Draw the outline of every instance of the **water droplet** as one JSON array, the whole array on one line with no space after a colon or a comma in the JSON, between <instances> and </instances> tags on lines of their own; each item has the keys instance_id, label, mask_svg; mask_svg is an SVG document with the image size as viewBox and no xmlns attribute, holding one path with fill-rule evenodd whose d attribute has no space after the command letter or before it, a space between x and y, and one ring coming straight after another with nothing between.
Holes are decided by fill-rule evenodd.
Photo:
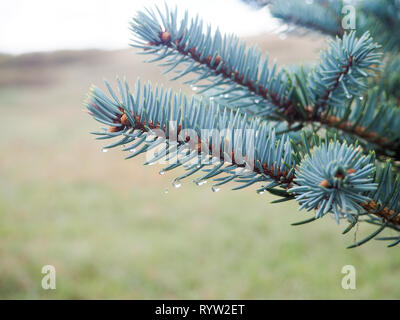
<instances>
[{"instance_id":1,"label":"water droplet","mask_svg":"<svg viewBox=\"0 0 400 320\"><path fill-rule=\"evenodd\" d=\"M359 99L360 100L362 101L364 98L363 96L360 96Z\"/></svg>"},{"instance_id":2,"label":"water droplet","mask_svg":"<svg viewBox=\"0 0 400 320\"><path fill-rule=\"evenodd\" d=\"M134 148L133 148L129 150L132 154L133 153L137 150Z\"/></svg>"},{"instance_id":3,"label":"water droplet","mask_svg":"<svg viewBox=\"0 0 400 320\"><path fill-rule=\"evenodd\" d=\"M168 194L168 192L169 192L167 188L164 190L165 195L166 194Z\"/></svg>"},{"instance_id":4,"label":"water droplet","mask_svg":"<svg viewBox=\"0 0 400 320\"><path fill-rule=\"evenodd\" d=\"M212 187L212 191L215 192L219 192L220 190L220 188L213 186Z\"/></svg>"},{"instance_id":5,"label":"water droplet","mask_svg":"<svg viewBox=\"0 0 400 320\"><path fill-rule=\"evenodd\" d=\"M174 188L180 188L182 184L181 184L179 179L177 178L173 180L172 183L172 184Z\"/></svg>"},{"instance_id":6,"label":"water droplet","mask_svg":"<svg viewBox=\"0 0 400 320\"><path fill-rule=\"evenodd\" d=\"M202 180L194 182L196 183L196 185L200 186L207 183L207 180Z\"/></svg>"},{"instance_id":7,"label":"water droplet","mask_svg":"<svg viewBox=\"0 0 400 320\"><path fill-rule=\"evenodd\" d=\"M214 99L214 97L210 97L210 100L213 101Z\"/></svg>"},{"instance_id":8,"label":"water droplet","mask_svg":"<svg viewBox=\"0 0 400 320\"><path fill-rule=\"evenodd\" d=\"M255 99L254 102L256 104L257 104L261 101L259 99Z\"/></svg>"},{"instance_id":9,"label":"water droplet","mask_svg":"<svg viewBox=\"0 0 400 320\"><path fill-rule=\"evenodd\" d=\"M229 94L224 94L223 97L225 98L229 98Z\"/></svg>"},{"instance_id":10,"label":"water droplet","mask_svg":"<svg viewBox=\"0 0 400 320\"><path fill-rule=\"evenodd\" d=\"M258 190L257 193L257 194L261 194L260 195L265 193L265 190L261 189L262 190Z\"/></svg>"},{"instance_id":11,"label":"water droplet","mask_svg":"<svg viewBox=\"0 0 400 320\"><path fill-rule=\"evenodd\" d=\"M108 150L107 148L103 148L102 151L103 152L105 153L109 151Z\"/></svg>"},{"instance_id":12,"label":"water droplet","mask_svg":"<svg viewBox=\"0 0 400 320\"><path fill-rule=\"evenodd\" d=\"M166 171L163 169L159 171L160 176L161 175L165 175Z\"/></svg>"},{"instance_id":13,"label":"water droplet","mask_svg":"<svg viewBox=\"0 0 400 320\"><path fill-rule=\"evenodd\" d=\"M346 98L349 99L353 98L352 97L352 95L350 94L346 94Z\"/></svg>"},{"instance_id":14,"label":"water droplet","mask_svg":"<svg viewBox=\"0 0 400 320\"><path fill-rule=\"evenodd\" d=\"M197 91L198 89L198 87L191 85L191 87L193 91Z\"/></svg>"}]
</instances>

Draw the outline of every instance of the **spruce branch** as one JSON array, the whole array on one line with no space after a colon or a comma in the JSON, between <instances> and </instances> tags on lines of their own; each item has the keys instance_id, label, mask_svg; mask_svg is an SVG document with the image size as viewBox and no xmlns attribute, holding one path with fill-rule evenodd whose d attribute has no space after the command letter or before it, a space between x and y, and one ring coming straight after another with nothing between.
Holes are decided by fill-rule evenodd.
<instances>
[{"instance_id":1,"label":"spruce branch","mask_svg":"<svg viewBox=\"0 0 400 320\"><path fill-rule=\"evenodd\" d=\"M172 79L177 79L191 73L199 74L199 77L187 82L194 86L203 79L209 83L197 85L201 88L201 93L214 89L214 95L220 103L225 97L224 105L234 102L237 108L256 106L257 111L269 112L274 109L279 109L288 117L292 111L293 107L290 101L291 89L290 80L283 70L277 70L276 63L270 69L268 56L262 59L262 54L256 47L246 48L245 43L233 35L222 35L218 28L212 36L211 27L207 28L207 33L203 33L203 22L197 17L189 24L187 11L179 26L177 22L177 12L171 13L167 7L164 14L157 8L158 14L151 10L145 12L138 12L131 25L131 29L139 39L135 40L132 46L143 49L143 54L157 54L156 58L148 61L168 60L162 65L169 67L164 73L169 72L183 64L187 66Z\"/></svg>"},{"instance_id":2,"label":"spruce branch","mask_svg":"<svg viewBox=\"0 0 400 320\"><path fill-rule=\"evenodd\" d=\"M300 81L292 80L301 78L297 73L290 74L284 69L277 70L275 63L271 70L268 66L268 58L262 59L262 53L254 47L248 48L234 36L221 35L218 29L212 37L210 28L203 34L203 22L197 18L189 25L187 12L179 25L176 11L172 13L167 7L164 15L159 9L156 15L155 11L139 12L131 25L131 29L139 39L134 42L133 46L143 49L143 54L156 54L156 58L148 61L168 60L164 65L169 67L165 72L169 72L183 64L187 66L174 79L191 73L200 74L197 78L188 82L193 86L202 80L209 82L198 86L203 88L200 93L211 89L216 101L229 107L244 109L252 115L260 115L267 119L285 119L291 127L295 122L305 123L314 122L326 126L345 130L350 134L371 142L385 142L385 137L378 141L375 134L363 128L350 125L338 124L335 118L328 118L325 109L333 109L344 108L344 104L354 96L361 96L366 87L365 79L373 74L380 62L381 54L375 51L380 47L373 42L368 32L358 39L353 32L331 42L329 48L321 54L321 59L317 66L310 71L311 75L305 75ZM301 93L297 87L305 88Z\"/></svg>"},{"instance_id":3,"label":"spruce branch","mask_svg":"<svg viewBox=\"0 0 400 320\"><path fill-rule=\"evenodd\" d=\"M162 131L167 144L155 157L154 161L168 155L189 152L190 160L197 160L196 166L215 165L214 169L218 167L212 176L205 175L209 178L225 171L221 167L225 162L230 161L230 170L242 168L248 171L242 174L234 173L235 178L245 179L254 174L261 175L253 181L270 181L269 189L276 186L287 187L292 183L295 164L292 154L291 144L287 136L283 136L278 139L273 128L265 122L257 120L249 120L242 114L224 109L212 102L210 106L195 97L188 99L181 94L174 94L170 91L157 88L152 92L150 83L144 87L142 93L138 81L135 94L131 93L127 84L123 85L118 79L122 102L118 100L117 96L107 83L112 100L105 95L98 87L92 87L87 104L88 110L96 120L109 126L101 131L94 134L99 135L101 140L121 136L121 140L105 147L107 149L133 142L133 146L128 146L123 150L132 152L126 158L131 158L160 145L160 137L151 137L150 142L145 139L157 129ZM184 130L195 130L197 138L193 140ZM178 163L163 169L167 171L184 163L178 161ZM177 129L175 135L171 135L171 124ZM218 130L210 135L207 130ZM137 150L142 142L144 147ZM176 137L178 141L171 141ZM206 159L200 158L205 155ZM148 164L153 162L149 159Z\"/></svg>"},{"instance_id":4,"label":"spruce branch","mask_svg":"<svg viewBox=\"0 0 400 320\"><path fill-rule=\"evenodd\" d=\"M400 178L393 173L389 164L383 169L378 168L376 174L373 156L365 156L361 154L359 148L333 141L332 143L315 136L313 145L307 142L303 133L303 144L293 144L285 134L277 137L273 129L264 121L249 119L240 113L222 108L213 102L208 103L195 97L189 99L183 95L159 88L152 89L150 84L142 88L139 81L133 94L128 86L118 80L120 99L107 82L110 98L97 87L92 87L86 106L94 119L108 126L101 131L93 133L101 140L120 138L117 142L110 143L105 149L124 145L124 151L128 151L128 159L153 149L158 148L146 164L151 164L161 159L170 159L176 156L178 160L162 169L161 174L183 165L187 172L174 180L174 185L180 185L180 180L203 171L203 176L194 180L198 184L202 184L208 179L214 178L213 190L217 191L221 185L233 181L241 183L233 189L241 189L257 183L267 183L258 192L268 191L281 197L285 201L296 197L301 206L309 210L315 209L317 219L331 211L337 219L345 218L349 220L364 214L369 214L384 220L384 225L395 228L400 224ZM220 131L213 135L204 134L203 129L212 129ZM195 130L197 136L194 140L185 131L191 129ZM257 130L255 135L243 135L243 130ZM171 123L176 129L176 135L170 133ZM162 131L161 137L156 131Z\"/></svg>"},{"instance_id":5,"label":"spruce branch","mask_svg":"<svg viewBox=\"0 0 400 320\"><path fill-rule=\"evenodd\" d=\"M181 166L186 171L173 181L174 186L180 186L181 180L196 175L201 175L193 181L200 185L211 179L213 191L218 191L221 185L236 181L235 191L260 183L259 194L267 191L279 197L278 202L296 199L300 208L315 212L314 217L298 223L302 224L314 221L328 214L333 214L337 221L345 219L350 223L343 233L349 232L360 220L378 226L377 231L349 247L356 247L372 239L391 241L389 247L400 243L400 178L397 161L382 163L384 159L400 160L400 113L394 94L397 78L389 77L390 71L385 70L377 81L371 77L380 69L382 55L368 32L339 32L315 66L278 68L275 63L270 67L269 62L256 47L248 47L234 35L222 35L218 29L213 33L210 26L203 33L203 23L198 17L189 20L187 11L179 24L177 8L172 11L166 6L165 11L146 9L134 18L130 28L136 36L132 46L142 49L141 54L156 55L149 62L160 62L166 73L175 71L174 79L192 75L186 83L201 89L198 93L207 93L209 98L189 97L158 87L137 83L134 92L118 79L119 97L107 82L108 95L96 87L92 87L86 105L93 118L107 127L94 133L99 140L112 140L103 150L122 146L127 159L146 153L146 165L166 160L167 166L160 171L160 175ZM324 24L318 18L324 12L330 11L330 18L336 18L343 5L341 1L315 0L315 7L305 7L308 13L294 23L315 29ZM272 3L276 10L287 16L301 1ZM399 232L399 236L377 238L386 228ZM335 22L328 19L327 30L333 31ZM325 129L326 137L322 136L320 129ZM397 59L392 59L393 66L397 66Z\"/></svg>"},{"instance_id":6,"label":"spruce branch","mask_svg":"<svg viewBox=\"0 0 400 320\"><path fill-rule=\"evenodd\" d=\"M382 54L376 51L380 46L376 44L370 36L369 32L364 33L361 38L357 39L355 32L343 35L343 39L338 38L330 43L329 49L321 53L321 59L318 65L314 69L309 83L314 97L315 105L314 104L315 114L328 107L343 108L346 101L354 96L360 97L367 87L363 80L375 74L370 71L378 71L377 66L380 65L380 61Z\"/></svg>"},{"instance_id":7,"label":"spruce branch","mask_svg":"<svg viewBox=\"0 0 400 320\"><path fill-rule=\"evenodd\" d=\"M385 64L384 70L374 79L374 84L379 87L380 91L385 94L388 100L393 100L394 105L400 106L400 92L398 89L400 86L400 57L397 55L393 55L388 58Z\"/></svg>"},{"instance_id":8,"label":"spruce branch","mask_svg":"<svg viewBox=\"0 0 400 320\"><path fill-rule=\"evenodd\" d=\"M286 1L272 0L270 3L270 11L274 17L280 19L283 23L298 26L335 37L336 36L343 37L344 31L341 25L341 12L343 5L343 1L339 0L316 0L311 3L303 0L296 0Z\"/></svg>"},{"instance_id":9,"label":"spruce branch","mask_svg":"<svg viewBox=\"0 0 400 320\"><path fill-rule=\"evenodd\" d=\"M366 150L374 150L378 155L395 159L399 159L400 153L400 133L397 129L400 124L400 110L395 104L390 101L386 100L385 95L381 94L379 88L374 88L368 91L368 94L360 98L355 99L355 102L349 103L345 109L339 109L333 110L319 114L319 122L326 125L327 128L336 128L342 132L349 142L353 143L357 140L361 143Z\"/></svg>"},{"instance_id":10,"label":"spruce branch","mask_svg":"<svg viewBox=\"0 0 400 320\"><path fill-rule=\"evenodd\" d=\"M400 4L399 0L365 0L358 3L357 11L360 16L359 29L362 30L371 30L376 40L383 45L385 51L396 54L400 49L400 36L398 32L394 32L394 30L399 30L400 26Z\"/></svg>"},{"instance_id":11,"label":"spruce branch","mask_svg":"<svg viewBox=\"0 0 400 320\"><path fill-rule=\"evenodd\" d=\"M302 0L292 0L288 1L273 0L263 3L263 5L268 5L272 15L277 18L283 23L293 25L289 32L296 32L299 27L306 30L315 31L333 37L337 36L342 37L345 33L342 26L342 19L344 16L342 9L347 5L353 5L356 13L356 26L355 31L359 37L367 31L371 32L374 39L383 46L385 51L395 53L400 50L400 36L392 30L398 30L400 26L400 9L399 0L367 0L350 2L345 2L341 0L313 0L312 3ZM242 0L251 4L253 0Z\"/></svg>"}]
</instances>

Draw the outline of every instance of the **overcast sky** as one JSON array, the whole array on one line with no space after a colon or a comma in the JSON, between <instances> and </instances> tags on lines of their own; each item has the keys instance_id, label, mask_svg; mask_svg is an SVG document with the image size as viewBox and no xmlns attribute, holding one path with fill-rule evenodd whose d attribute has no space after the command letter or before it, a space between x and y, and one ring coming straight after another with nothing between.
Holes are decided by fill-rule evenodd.
<instances>
[{"instance_id":1,"label":"overcast sky","mask_svg":"<svg viewBox=\"0 0 400 320\"><path fill-rule=\"evenodd\" d=\"M67 49L82 49L91 48L114 49L127 47L131 36L128 30L128 23L137 10L156 3L163 7L164 0L0 0L0 52L13 53ZM219 26L222 32L233 32L241 36L255 35L276 28L276 24L269 15L267 9L255 10L245 5L239 0L165 0L168 4L173 5L177 4L183 13L187 7L191 16L197 13L207 22L211 23L213 27Z\"/></svg>"}]
</instances>

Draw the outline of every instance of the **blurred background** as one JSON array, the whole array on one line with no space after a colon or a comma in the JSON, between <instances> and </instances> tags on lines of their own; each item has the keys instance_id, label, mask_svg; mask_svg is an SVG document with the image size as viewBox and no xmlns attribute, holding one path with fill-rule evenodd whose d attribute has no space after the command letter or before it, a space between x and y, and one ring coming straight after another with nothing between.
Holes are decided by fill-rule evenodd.
<instances>
[{"instance_id":1,"label":"blurred background","mask_svg":"<svg viewBox=\"0 0 400 320\"><path fill-rule=\"evenodd\" d=\"M144 157L124 161L122 152L116 149L103 154L102 144L89 134L100 126L81 110L89 86L93 83L103 88L103 77L113 82L117 74L133 84L137 77L190 93L190 89L179 82L170 82L156 65L143 63L144 58L128 47L130 36L127 25L135 11L159 1L99 1L1 0L0 5L0 111L1 115L0 160L0 299L90 299L94 298L115 299L332 299L378 298L393 299L400 297L400 255L397 249L388 249L374 240L360 248L349 250L344 248L372 230L368 225L360 225L356 234L340 235L345 225L338 225L329 217L305 226L294 227L289 224L308 218L295 203L271 204L272 196L255 192L256 187L232 192L228 185L217 193L212 193L208 183L198 188L188 179L179 190L170 185L178 171L160 177L157 167L143 167ZM177 1L166 1L189 11L191 15L199 14L208 22L224 31L237 33L249 44L256 44L282 65L317 60L320 50L326 46L326 39L313 35L297 38L281 33L285 28L272 19L265 8L257 11L236 0L212 1ZM345 290L341 288L342 266L354 265L357 271L357 290ZM57 273L57 290L43 290L41 269L45 265L54 265Z\"/></svg>"}]
</instances>

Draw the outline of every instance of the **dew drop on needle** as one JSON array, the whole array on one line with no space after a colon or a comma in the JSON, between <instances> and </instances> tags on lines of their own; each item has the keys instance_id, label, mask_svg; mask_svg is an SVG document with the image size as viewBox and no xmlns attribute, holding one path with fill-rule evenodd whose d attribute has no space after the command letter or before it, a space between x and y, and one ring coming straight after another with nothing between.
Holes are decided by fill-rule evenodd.
<instances>
[{"instance_id":1,"label":"dew drop on needle","mask_svg":"<svg viewBox=\"0 0 400 320\"><path fill-rule=\"evenodd\" d=\"M173 187L176 188L180 188L182 184L181 183L179 179L177 178L173 180L172 183Z\"/></svg>"},{"instance_id":2,"label":"dew drop on needle","mask_svg":"<svg viewBox=\"0 0 400 320\"><path fill-rule=\"evenodd\" d=\"M200 186L207 183L207 180L202 180L194 182L196 183L196 185Z\"/></svg>"}]
</instances>

